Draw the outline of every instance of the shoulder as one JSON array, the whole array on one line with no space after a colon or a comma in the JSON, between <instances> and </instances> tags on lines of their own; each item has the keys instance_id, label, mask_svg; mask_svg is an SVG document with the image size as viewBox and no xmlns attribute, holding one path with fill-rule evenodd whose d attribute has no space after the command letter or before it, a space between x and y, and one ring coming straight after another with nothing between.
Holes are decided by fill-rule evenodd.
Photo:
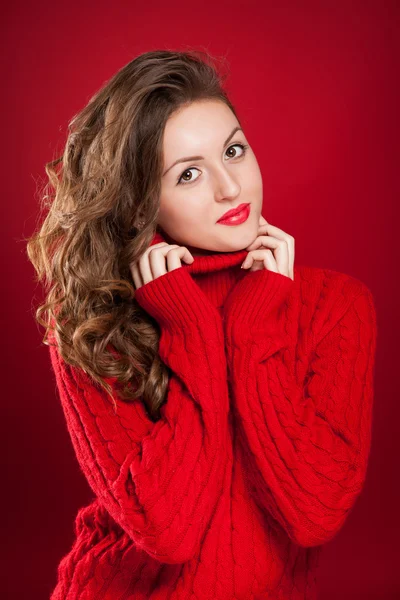
<instances>
[{"instance_id":1,"label":"shoulder","mask_svg":"<svg viewBox=\"0 0 400 600\"><path fill-rule=\"evenodd\" d=\"M365 313L366 318L375 319L375 307L373 295L369 287L360 279L346 273L327 268L304 265L294 266L294 280L296 284L293 289L302 317L303 324L312 328L319 336L325 334L348 312L351 307L357 306L358 310Z\"/></svg>"},{"instance_id":2,"label":"shoulder","mask_svg":"<svg viewBox=\"0 0 400 600\"><path fill-rule=\"evenodd\" d=\"M371 291L365 282L354 276L336 270L320 267L315 267L307 265L299 265L294 267L294 271L299 283L299 288L306 296L318 293L324 297L329 295L332 296L342 297L343 302L351 301L361 294L370 295Z\"/></svg>"}]
</instances>

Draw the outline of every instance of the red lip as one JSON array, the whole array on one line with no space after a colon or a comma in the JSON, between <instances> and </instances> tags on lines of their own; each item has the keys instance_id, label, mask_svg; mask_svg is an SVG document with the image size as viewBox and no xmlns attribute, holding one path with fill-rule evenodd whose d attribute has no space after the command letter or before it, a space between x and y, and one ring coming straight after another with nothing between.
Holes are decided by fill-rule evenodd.
<instances>
[{"instance_id":1,"label":"red lip","mask_svg":"<svg viewBox=\"0 0 400 600\"><path fill-rule=\"evenodd\" d=\"M230 210L223 214L217 222L223 221L233 216L242 211L251 204L249 203L242 203L235 208Z\"/></svg>"}]
</instances>

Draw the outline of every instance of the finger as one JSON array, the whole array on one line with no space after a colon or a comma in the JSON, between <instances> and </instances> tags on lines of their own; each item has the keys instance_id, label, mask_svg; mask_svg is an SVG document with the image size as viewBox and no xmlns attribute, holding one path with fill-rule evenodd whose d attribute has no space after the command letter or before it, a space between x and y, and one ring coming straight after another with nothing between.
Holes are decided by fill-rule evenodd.
<instances>
[{"instance_id":1,"label":"finger","mask_svg":"<svg viewBox=\"0 0 400 600\"><path fill-rule=\"evenodd\" d=\"M178 248L174 248L169 251L166 256L167 268L168 272L178 268L182 266L182 260L188 263L192 263L194 259L191 253L186 247L182 246L178 246Z\"/></svg>"},{"instance_id":2,"label":"finger","mask_svg":"<svg viewBox=\"0 0 400 600\"><path fill-rule=\"evenodd\" d=\"M193 262L194 258L186 247L173 244L167 244L164 246L159 246L155 249L155 244L147 255L147 259L143 263L143 268L141 271L144 283L146 283L171 271L182 266L181 261L182 259L186 262Z\"/></svg>"},{"instance_id":3,"label":"finger","mask_svg":"<svg viewBox=\"0 0 400 600\"><path fill-rule=\"evenodd\" d=\"M267 253L265 257L263 262L265 268L276 273L280 272L279 271L278 269L277 262L273 254L271 251L267 251Z\"/></svg>"},{"instance_id":4,"label":"finger","mask_svg":"<svg viewBox=\"0 0 400 600\"><path fill-rule=\"evenodd\" d=\"M161 246L162 245L167 245L167 242L161 242L156 244L155 244L147 249L140 258L140 259L134 262L130 263L130 269L135 288L137 289L144 284L140 268L141 261L144 262L144 258L149 252L152 248Z\"/></svg>"},{"instance_id":5,"label":"finger","mask_svg":"<svg viewBox=\"0 0 400 600\"><path fill-rule=\"evenodd\" d=\"M143 283L138 267L136 263L131 263L130 268L134 284L135 289L137 289L143 285Z\"/></svg>"},{"instance_id":6,"label":"finger","mask_svg":"<svg viewBox=\"0 0 400 600\"><path fill-rule=\"evenodd\" d=\"M265 269L278 273L278 269L276 261L273 254L271 250L267 249L262 249L264 250L254 251L249 254L244 263L246 265L250 265L249 270L252 271L258 270Z\"/></svg>"},{"instance_id":7,"label":"finger","mask_svg":"<svg viewBox=\"0 0 400 600\"><path fill-rule=\"evenodd\" d=\"M255 241L250 245L249 250L252 252L263 247L272 249L279 273L283 273L289 275L290 271L290 266L289 249L286 240L282 240L272 236L266 235L262 235L257 237Z\"/></svg>"},{"instance_id":8,"label":"finger","mask_svg":"<svg viewBox=\"0 0 400 600\"><path fill-rule=\"evenodd\" d=\"M272 249L273 251L273 255L277 268L277 272L289 276L290 274L290 269L288 247L286 241L269 236L259 236L254 244L259 245L258 249L251 250L250 254L259 257L259 260L263 259L263 251L262 247Z\"/></svg>"},{"instance_id":9,"label":"finger","mask_svg":"<svg viewBox=\"0 0 400 600\"><path fill-rule=\"evenodd\" d=\"M140 279L140 285L147 283L153 279L152 272L150 264L149 259L150 254L155 250L164 247L169 246L168 242L160 242L148 247L142 255L137 262L132 265L132 269L135 271L137 279L141 278Z\"/></svg>"},{"instance_id":10,"label":"finger","mask_svg":"<svg viewBox=\"0 0 400 600\"><path fill-rule=\"evenodd\" d=\"M269 236L261 236L262 239L267 240L264 242L268 248L273 247L273 253L276 263L278 271L277 272L285 275L290 277L290 271L291 267L289 253L289 249L288 244L286 240L278 239L275 237Z\"/></svg>"},{"instance_id":11,"label":"finger","mask_svg":"<svg viewBox=\"0 0 400 600\"><path fill-rule=\"evenodd\" d=\"M176 244L161 243L152 246L144 253L139 262L139 266L144 284L149 282L162 275L167 273L165 256L174 248L179 248Z\"/></svg>"},{"instance_id":12,"label":"finger","mask_svg":"<svg viewBox=\"0 0 400 600\"><path fill-rule=\"evenodd\" d=\"M277 266L275 258L273 254L272 250L264 248L262 249L256 250L249 252L246 258L242 264L242 267L247 268L251 267L256 263L264 263L264 260L267 256L269 259L269 264L272 268L271 270L277 271ZM271 264L271 260L273 261Z\"/></svg>"},{"instance_id":13,"label":"finger","mask_svg":"<svg viewBox=\"0 0 400 600\"><path fill-rule=\"evenodd\" d=\"M275 237L268 235L259 235L248 247L249 251L257 250L263 247L271 248L275 249L280 245L284 244L285 242Z\"/></svg>"},{"instance_id":14,"label":"finger","mask_svg":"<svg viewBox=\"0 0 400 600\"><path fill-rule=\"evenodd\" d=\"M257 231L257 236L250 245L245 248L248 251L257 247L257 244L255 247L254 244L256 244L257 240L260 235L267 235L267 230L269 226L269 223L261 224L261 218L264 219L260 216L260 222L258 232Z\"/></svg>"},{"instance_id":15,"label":"finger","mask_svg":"<svg viewBox=\"0 0 400 600\"><path fill-rule=\"evenodd\" d=\"M268 230L269 224L261 214L259 221L259 225L258 234L256 235L266 234Z\"/></svg>"},{"instance_id":16,"label":"finger","mask_svg":"<svg viewBox=\"0 0 400 600\"><path fill-rule=\"evenodd\" d=\"M267 234L275 237L279 239L286 240L288 245L289 257L289 264L292 271L293 269L294 262L295 256L295 241L294 237L289 234L281 229L269 223L266 229Z\"/></svg>"}]
</instances>

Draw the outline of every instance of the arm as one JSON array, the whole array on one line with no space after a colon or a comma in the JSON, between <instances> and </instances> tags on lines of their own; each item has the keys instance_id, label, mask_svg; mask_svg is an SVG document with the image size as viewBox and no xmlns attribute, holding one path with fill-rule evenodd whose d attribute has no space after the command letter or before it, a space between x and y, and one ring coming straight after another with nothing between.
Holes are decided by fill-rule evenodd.
<instances>
[{"instance_id":1,"label":"arm","mask_svg":"<svg viewBox=\"0 0 400 600\"><path fill-rule=\"evenodd\" d=\"M230 438L228 426L229 403L222 323L218 313L184 268L177 268L151 281L136 290L136 297L141 306L159 321L161 330L159 355L172 371L166 403L161 408L162 419L155 423L149 419L142 401L121 402L116 399L118 410L116 415L106 392L94 385L85 372L65 364L55 347L50 347L52 363L68 427L79 464L93 491L114 519L137 545L159 561L167 563L183 563L194 556L207 529L218 501L223 492L227 472Z\"/></svg>"},{"instance_id":2,"label":"arm","mask_svg":"<svg viewBox=\"0 0 400 600\"><path fill-rule=\"evenodd\" d=\"M346 276L351 285L340 283L327 293L312 318L321 325L310 355L306 377L297 376L300 357L293 348L296 334L290 324L294 313L299 314L294 304L302 298L288 300L294 282L288 277L266 270L251 272L241 280L229 297L226 316L227 352L229 366L233 374L233 396L235 412L239 415L239 436L248 461L252 492L258 504L276 519L295 543L305 547L319 545L331 539L341 527L363 485L370 447L373 392L373 370L376 341L376 315L371 293L364 283Z\"/></svg>"}]
</instances>

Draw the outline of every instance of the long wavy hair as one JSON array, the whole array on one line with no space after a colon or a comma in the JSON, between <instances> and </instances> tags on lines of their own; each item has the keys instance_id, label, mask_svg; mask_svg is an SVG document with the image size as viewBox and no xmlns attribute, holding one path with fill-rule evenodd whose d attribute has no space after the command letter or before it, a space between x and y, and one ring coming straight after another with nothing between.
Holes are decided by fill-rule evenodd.
<instances>
[{"instance_id":1,"label":"long wavy hair","mask_svg":"<svg viewBox=\"0 0 400 600\"><path fill-rule=\"evenodd\" d=\"M41 206L40 224L32 236L27 239L27 254L36 271L36 281L43 282L46 293L44 302L36 307L35 318L45 329L42 342L48 346L56 344L64 361L83 370L111 396L116 410L115 393L124 401L141 398L150 418L155 421L160 418L159 410L166 397L169 375L168 369L158 356L160 332L158 324L136 301L130 264L138 260L150 245L158 227L157 223L163 162L162 143L166 122L175 111L193 102L210 99L224 102L237 115L223 87L227 74L217 68L215 59L208 52L197 50L184 51L156 50L139 55L123 67L92 97L88 103L68 124L68 135L62 155L44 165L48 178L39 193ZM105 380L110 378L118 384L114 388Z\"/></svg>"}]
</instances>

